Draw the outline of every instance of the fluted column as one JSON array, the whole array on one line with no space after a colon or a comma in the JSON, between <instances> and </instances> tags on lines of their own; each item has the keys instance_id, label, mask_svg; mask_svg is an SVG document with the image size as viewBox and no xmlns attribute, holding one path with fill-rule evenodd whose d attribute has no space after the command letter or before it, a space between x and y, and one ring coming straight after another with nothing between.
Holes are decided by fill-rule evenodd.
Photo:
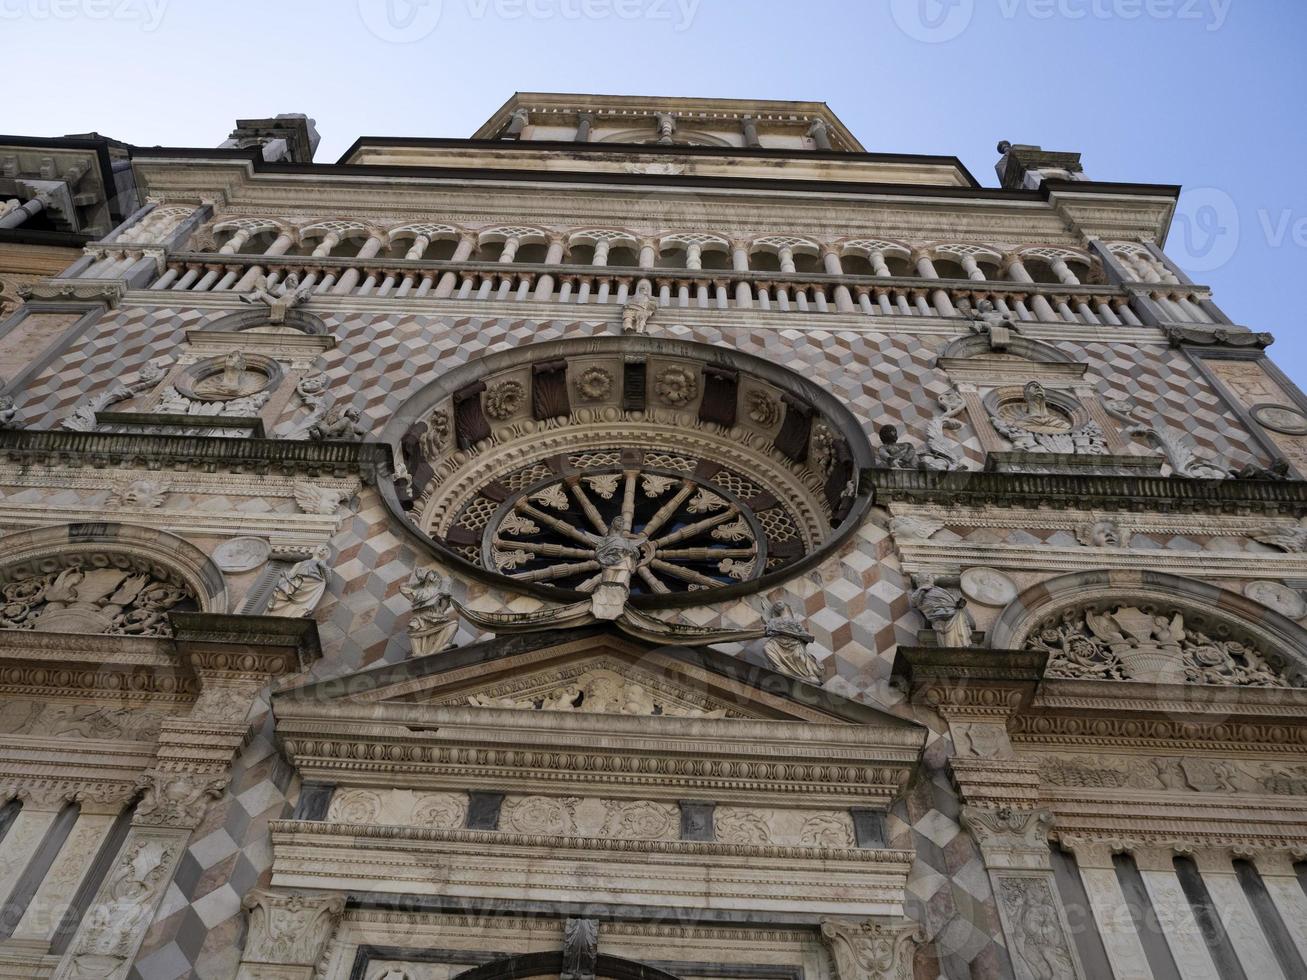
<instances>
[{"instance_id":1,"label":"fluted column","mask_svg":"<svg viewBox=\"0 0 1307 980\"><path fill-rule=\"evenodd\" d=\"M1094 842L1070 842L1096 924L1109 960L1118 980L1151 980L1152 973L1118 879L1110 845Z\"/></svg>"},{"instance_id":2,"label":"fluted column","mask_svg":"<svg viewBox=\"0 0 1307 980\"><path fill-rule=\"evenodd\" d=\"M1174 853L1172 849L1160 847L1133 848L1132 853L1162 933L1181 976L1187 980L1222 980L1207 948L1207 945L1174 869Z\"/></svg>"},{"instance_id":3,"label":"fluted column","mask_svg":"<svg viewBox=\"0 0 1307 980\"><path fill-rule=\"evenodd\" d=\"M1199 848L1192 854L1212 903L1243 969L1249 980L1286 980L1285 975L1261 928L1233 867L1230 853L1223 849Z\"/></svg>"},{"instance_id":4,"label":"fluted column","mask_svg":"<svg viewBox=\"0 0 1307 980\"><path fill-rule=\"evenodd\" d=\"M1270 851L1257 854L1254 860L1256 868L1279 915L1303 959L1307 961L1307 894L1300 883L1293 865L1295 855L1285 851Z\"/></svg>"}]
</instances>

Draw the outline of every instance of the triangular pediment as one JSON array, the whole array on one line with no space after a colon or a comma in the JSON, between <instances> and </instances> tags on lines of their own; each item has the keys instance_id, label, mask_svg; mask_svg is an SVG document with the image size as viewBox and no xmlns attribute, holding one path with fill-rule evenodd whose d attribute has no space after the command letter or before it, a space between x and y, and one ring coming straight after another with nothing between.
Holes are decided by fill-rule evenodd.
<instances>
[{"instance_id":1,"label":"triangular pediment","mask_svg":"<svg viewBox=\"0 0 1307 980\"><path fill-rule=\"evenodd\" d=\"M712 649L651 648L602 627L497 639L355 674L285 694L301 699L319 694L359 704L384 704L583 714L867 724L910 727L912 723Z\"/></svg>"}]
</instances>

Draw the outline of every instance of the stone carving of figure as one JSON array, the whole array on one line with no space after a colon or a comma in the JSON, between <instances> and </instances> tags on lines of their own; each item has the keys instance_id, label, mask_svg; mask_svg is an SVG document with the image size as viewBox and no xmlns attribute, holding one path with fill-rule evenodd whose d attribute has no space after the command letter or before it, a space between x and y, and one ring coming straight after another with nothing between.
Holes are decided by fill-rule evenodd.
<instances>
[{"instance_id":1,"label":"stone carving of figure","mask_svg":"<svg viewBox=\"0 0 1307 980\"><path fill-rule=\"evenodd\" d=\"M273 324L281 324L285 322L288 312L296 306L308 300L314 291L312 286L300 287L297 274L291 272L276 288L270 288L267 276L259 276L255 281L253 292L240 296L242 301L250 304L263 303L269 307L269 322Z\"/></svg>"},{"instance_id":2,"label":"stone carving of figure","mask_svg":"<svg viewBox=\"0 0 1307 980\"><path fill-rule=\"evenodd\" d=\"M1012 335L1021 332L1011 314L1001 313L990 300L981 300L976 309L969 314L972 320L971 328L974 333L988 335L992 350L1003 352L1011 342Z\"/></svg>"},{"instance_id":3,"label":"stone carving of figure","mask_svg":"<svg viewBox=\"0 0 1307 980\"><path fill-rule=\"evenodd\" d=\"M10 395L2 395L0 399L0 429L16 429L23 428L23 424L17 420L18 412L15 406L14 398Z\"/></svg>"},{"instance_id":4,"label":"stone carving of figure","mask_svg":"<svg viewBox=\"0 0 1307 980\"><path fill-rule=\"evenodd\" d=\"M883 467L899 469L918 469L917 450L913 443L901 442L897 426L887 424L881 426L878 431L880 444L876 449L877 460Z\"/></svg>"},{"instance_id":5,"label":"stone carving of figure","mask_svg":"<svg viewBox=\"0 0 1307 980\"><path fill-rule=\"evenodd\" d=\"M271 615L298 618L310 616L326 590L330 572L326 560L327 548L320 548L309 558L297 563L285 572L275 586L273 598L267 611Z\"/></svg>"},{"instance_id":6,"label":"stone carving of figure","mask_svg":"<svg viewBox=\"0 0 1307 980\"><path fill-rule=\"evenodd\" d=\"M1012 939L1014 958L1023 969L1017 975L1049 979L1075 976L1076 972L1061 923L1047 882L1039 879L1025 879L1010 877L1003 880L1000 894L1013 932Z\"/></svg>"},{"instance_id":7,"label":"stone carving of figure","mask_svg":"<svg viewBox=\"0 0 1307 980\"><path fill-rule=\"evenodd\" d=\"M245 356L238 348L229 352L224 360L224 367L220 384L221 390L228 393L237 394L241 393L246 364Z\"/></svg>"},{"instance_id":8,"label":"stone carving of figure","mask_svg":"<svg viewBox=\"0 0 1307 980\"><path fill-rule=\"evenodd\" d=\"M1082 526L1076 530L1077 540L1086 547L1124 547L1130 535L1115 522L1109 519L1101 519Z\"/></svg>"},{"instance_id":9,"label":"stone carving of figure","mask_svg":"<svg viewBox=\"0 0 1307 980\"><path fill-rule=\"evenodd\" d=\"M764 618L764 653L772 666L779 671L814 684L821 684L821 672L817 661L806 646L814 640L786 602L776 601L767 608Z\"/></svg>"},{"instance_id":10,"label":"stone carving of figure","mask_svg":"<svg viewBox=\"0 0 1307 980\"><path fill-rule=\"evenodd\" d=\"M623 308L622 331L626 334L646 334L648 324L658 310L659 303L652 295L650 283L646 280L641 280L634 296Z\"/></svg>"},{"instance_id":11,"label":"stone carving of figure","mask_svg":"<svg viewBox=\"0 0 1307 980\"><path fill-rule=\"evenodd\" d=\"M1024 407L1012 417L1012 421L1028 429L1037 430L1064 431L1070 428L1070 423L1066 418L1049 408L1046 392L1042 384L1036 381L1031 381L1023 388Z\"/></svg>"},{"instance_id":12,"label":"stone carving of figure","mask_svg":"<svg viewBox=\"0 0 1307 980\"><path fill-rule=\"evenodd\" d=\"M333 405L320 421L310 426L308 430L309 439L316 441L357 441L363 437L364 431L361 425L361 412L353 406L342 407Z\"/></svg>"},{"instance_id":13,"label":"stone carving of figure","mask_svg":"<svg viewBox=\"0 0 1307 980\"><path fill-rule=\"evenodd\" d=\"M630 581L639 565L646 540L644 536L631 533L627 517L619 515L611 521L607 532L596 540L595 549L596 559L601 567L600 580L592 596L591 609L597 619L611 620L618 618L623 612L630 593Z\"/></svg>"},{"instance_id":14,"label":"stone carving of figure","mask_svg":"<svg viewBox=\"0 0 1307 980\"><path fill-rule=\"evenodd\" d=\"M596 967L599 924L597 919L570 918L565 922L563 949L563 961L559 980L594 980Z\"/></svg>"},{"instance_id":15,"label":"stone carving of figure","mask_svg":"<svg viewBox=\"0 0 1307 980\"><path fill-rule=\"evenodd\" d=\"M974 623L970 614L966 609L967 600L936 584L935 575L923 575L918 578L919 585L910 597L911 605L917 609L935 633L939 645L943 647L971 647Z\"/></svg>"},{"instance_id":16,"label":"stone carving of figure","mask_svg":"<svg viewBox=\"0 0 1307 980\"><path fill-rule=\"evenodd\" d=\"M410 601L413 611L408 627L411 640L413 656L422 657L441 652L449 647L458 628L458 619L453 603L449 582L434 569L416 568L409 582L400 586L401 593Z\"/></svg>"}]
</instances>

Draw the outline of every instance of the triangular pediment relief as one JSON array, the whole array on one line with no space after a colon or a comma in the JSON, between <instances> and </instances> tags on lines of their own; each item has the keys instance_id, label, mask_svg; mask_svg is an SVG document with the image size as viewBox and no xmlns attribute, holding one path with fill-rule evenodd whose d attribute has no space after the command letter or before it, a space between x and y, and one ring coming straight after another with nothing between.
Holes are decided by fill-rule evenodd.
<instances>
[{"instance_id":1,"label":"triangular pediment relief","mask_svg":"<svg viewBox=\"0 0 1307 980\"><path fill-rule=\"evenodd\" d=\"M322 687L322 694L344 690L343 699L351 702L575 714L784 721L911 726L909 722L710 649L648 648L612 632L590 629L533 637L505 638L356 674ZM303 688L295 693L301 698L312 693Z\"/></svg>"}]
</instances>

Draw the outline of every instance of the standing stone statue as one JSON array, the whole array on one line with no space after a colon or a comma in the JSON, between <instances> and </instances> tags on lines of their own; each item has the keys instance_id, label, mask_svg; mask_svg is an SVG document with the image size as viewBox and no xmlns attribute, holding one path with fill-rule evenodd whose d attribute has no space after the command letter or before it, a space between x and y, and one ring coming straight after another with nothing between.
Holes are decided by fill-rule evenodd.
<instances>
[{"instance_id":1,"label":"standing stone statue","mask_svg":"<svg viewBox=\"0 0 1307 980\"><path fill-rule=\"evenodd\" d=\"M591 607L595 618L603 620L615 620L623 613L630 594L630 582L640 562L645 542L644 536L631 533L626 516L619 515L611 521L607 532L596 541L595 550L596 558L601 568L600 580L592 594Z\"/></svg>"},{"instance_id":2,"label":"standing stone statue","mask_svg":"<svg viewBox=\"0 0 1307 980\"><path fill-rule=\"evenodd\" d=\"M814 639L794 613L788 603L778 601L771 604L764 613L764 653L772 666L779 671L814 684L820 684L822 680L819 664L807 647Z\"/></svg>"},{"instance_id":3,"label":"standing stone statue","mask_svg":"<svg viewBox=\"0 0 1307 980\"><path fill-rule=\"evenodd\" d=\"M453 603L449 582L436 569L416 568L409 582L400 586L401 593L410 601L413 611L408 627L414 657L424 657L443 651L450 646L458 627L458 618Z\"/></svg>"},{"instance_id":4,"label":"standing stone statue","mask_svg":"<svg viewBox=\"0 0 1307 980\"><path fill-rule=\"evenodd\" d=\"M330 572L326 561L328 550L324 547L314 552L313 556L296 564L282 574L275 587L273 598L268 608L268 614L276 616L299 618L311 616L326 590Z\"/></svg>"},{"instance_id":5,"label":"standing stone statue","mask_svg":"<svg viewBox=\"0 0 1307 980\"><path fill-rule=\"evenodd\" d=\"M935 575L923 575L918 578L919 585L911 595L910 600L912 606L918 610L934 632L939 646L958 648L971 646L974 621L966 608L967 600L936 584Z\"/></svg>"}]
</instances>

